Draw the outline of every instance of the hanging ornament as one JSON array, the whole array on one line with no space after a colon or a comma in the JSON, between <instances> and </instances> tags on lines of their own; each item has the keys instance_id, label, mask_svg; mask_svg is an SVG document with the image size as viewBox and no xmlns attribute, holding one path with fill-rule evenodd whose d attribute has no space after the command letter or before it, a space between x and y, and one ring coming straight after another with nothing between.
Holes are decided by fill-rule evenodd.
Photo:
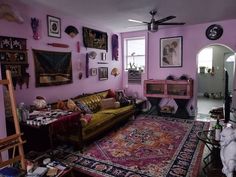
<instances>
[{"instance_id":1,"label":"hanging ornament","mask_svg":"<svg viewBox=\"0 0 236 177\"><path fill-rule=\"evenodd\" d=\"M35 18L31 18L31 25L33 33L33 37L35 40L39 40L40 39L38 31L39 23L39 19Z\"/></svg>"}]
</instances>

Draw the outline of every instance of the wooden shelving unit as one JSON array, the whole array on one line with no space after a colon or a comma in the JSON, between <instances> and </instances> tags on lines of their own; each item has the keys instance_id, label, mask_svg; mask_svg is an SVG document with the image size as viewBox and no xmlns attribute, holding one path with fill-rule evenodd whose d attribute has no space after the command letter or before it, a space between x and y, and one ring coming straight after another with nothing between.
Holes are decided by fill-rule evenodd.
<instances>
[{"instance_id":1,"label":"wooden shelving unit","mask_svg":"<svg viewBox=\"0 0 236 177\"><path fill-rule=\"evenodd\" d=\"M150 110L152 110L154 107L157 112L157 114L160 114L160 109L161 109L159 105L160 101L164 98L174 99L178 107L176 111L174 116L177 117L185 118L189 117L189 114L187 108L188 102L193 96L193 82L192 78L187 80L145 80L144 83L144 96L148 99L152 106Z\"/></svg>"},{"instance_id":2,"label":"wooden shelving unit","mask_svg":"<svg viewBox=\"0 0 236 177\"><path fill-rule=\"evenodd\" d=\"M147 97L165 98L182 99L188 99L192 98L193 94L193 80L191 79L187 79L189 80L145 80L144 83L144 96Z\"/></svg>"}]
</instances>

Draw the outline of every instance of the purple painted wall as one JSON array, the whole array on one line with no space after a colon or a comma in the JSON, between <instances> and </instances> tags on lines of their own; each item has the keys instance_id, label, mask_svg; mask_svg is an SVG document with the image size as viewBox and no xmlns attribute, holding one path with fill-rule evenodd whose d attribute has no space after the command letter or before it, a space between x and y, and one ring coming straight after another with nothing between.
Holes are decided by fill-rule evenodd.
<instances>
[{"instance_id":1,"label":"purple painted wall","mask_svg":"<svg viewBox=\"0 0 236 177\"><path fill-rule=\"evenodd\" d=\"M64 99L76 96L82 93L92 92L106 89L111 88L115 89L120 88L122 79L121 75L115 77L110 74L112 68L117 67L121 70L122 63L119 58L119 61L111 60L111 38L112 32L105 29L92 26L81 22L72 17L66 16L63 14L54 11L50 9L42 8L21 4L16 1L8 1L13 2L12 6L19 11L25 20L23 24L18 24L13 22L9 22L5 20L0 20L0 24L1 28L0 35L18 37L26 38L27 40L28 55L29 67L28 71L30 75L30 84L27 90L24 84L21 91L18 86L16 90L16 96L17 102L24 102L27 104L32 104L32 102L35 98L35 96L40 95L45 97L48 102L57 101L57 99ZM45 87L35 88L35 84L34 61L32 54L32 49L37 49L55 51L64 51L72 53L72 61L73 79L73 83L68 85ZM105 50L101 50L93 49L89 48L86 50L83 45L82 34L82 26L86 26L95 29L109 33L108 34L108 45L107 60L106 62L110 64L97 64L98 61L101 61L101 52L106 52ZM95 60L90 60L90 68L107 67L109 68L109 79L104 81L99 81L98 76L90 76L89 78L85 78L85 54L91 51L97 51L97 56ZM61 18L61 33L62 37L58 38L48 37L47 32L47 25L46 16L47 14ZM40 40L34 40L32 30L30 24L30 17L35 17L40 19ZM64 30L68 25L72 25L76 27L79 31L79 33L76 37L72 38L65 33ZM71 47L67 48L61 48L49 46L48 47L47 43L62 43L67 44ZM80 61L82 63L82 67L83 77L80 81L78 78L79 70L79 65ZM77 52L76 44L79 40L81 46L80 53Z\"/></svg>"},{"instance_id":2,"label":"purple painted wall","mask_svg":"<svg viewBox=\"0 0 236 177\"><path fill-rule=\"evenodd\" d=\"M122 64L122 60L120 59L121 53L119 53L119 61L111 60L111 36L113 33L103 27L97 27L80 21L75 18L44 7L40 7L36 4L32 5L25 5L16 0L10 0L6 2L5 0L0 0L0 4L5 3L9 4L21 14L24 19L24 23L20 24L0 19L0 36L7 36L18 37L27 39L28 57L29 67L27 71L30 75L30 79L29 88L27 89L25 84L20 91L19 86L17 86L15 94L17 103L24 102L28 105L32 104L37 95L44 96L48 102L53 102L59 99L65 99L76 96L80 94L104 90L109 88L116 89L120 89L122 85L122 73L116 77L109 75L113 67L117 67L121 72ZM36 49L54 51L60 51L71 52L72 54L73 83L59 86L44 87L36 88L35 85L34 60L32 54L32 49ZM108 33L108 52L106 53L107 63L109 64L98 64L97 62L101 61L101 52L106 52L105 50L101 50L89 48L87 49L83 46L82 33L82 26L84 26L98 30L103 31ZM108 67L108 80L100 81L98 80L98 76L90 76L89 78L85 78L85 57L86 53L92 51L97 51L97 56L95 60L90 60L90 68ZM48 15L59 17L61 20L61 38L48 37L47 30L47 23L46 16ZM40 40L33 40L33 34L30 23L31 17L40 19L39 30ZM76 37L72 38L63 31L69 25L73 25L79 30L79 34ZM0 115L0 126L1 124L0 136L5 135L5 128L4 115ZM69 48L58 48L46 45L48 43L63 43L69 45ZM0 113L4 114L3 100L0 96ZM78 79L79 69L83 72L83 78L80 80ZM80 53L78 53L76 45L79 40L80 44ZM82 63L82 68L79 67L79 63Z\"/></svg>"},{"instance_id":3,"label":"purple painted wall","mask_svg":"<svg viewBox=\"0 0 236 177\"><path fill-rule=\"evenodd\" d=\"M209 25L214 24L212 23L201 24L188 26L187 25L179 27L174 28L162 29L155 33L149 33L148 38L149 42L148 43L148 67L147 65L148 74L147 72L148 79L164 79L171 74L177 77L181 76L183 74L187 74L196 81L197 75L197 55L200 50L205 47L211 44L222 44L227 46L236 51L236 34L234 29L236 28L236 20L230 20L215 22L213 22L219 24L224 28L224 32L221 38L215 41L211 41L207 39L205 35L205 31ZM175 68L160 68L160 52L159 54L160 48L160 38L171 37L173 36L183 36L183 67ZM190 103L191 104L196 105L197 86L197 82L194 82L194 97ZM139 34L136 32L130 32L128 33L121 33L122 39L125 38L135 36Z\"/></svg>"}]
</instances>

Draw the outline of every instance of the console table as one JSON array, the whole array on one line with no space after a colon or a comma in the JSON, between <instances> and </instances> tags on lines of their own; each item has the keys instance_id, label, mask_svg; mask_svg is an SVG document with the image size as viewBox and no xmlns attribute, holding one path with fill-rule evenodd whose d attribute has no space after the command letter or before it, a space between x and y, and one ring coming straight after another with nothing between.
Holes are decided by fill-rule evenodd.
<instances>
[{"instance_id":1,"label":"console table","mask_svg":"<svg viewBox=\"0 0 236 177\"><path fill-rule=\"evenodd\" d=\"M174 115L176 117L189 117L189 114L187 108L188 103L191 98L192 98L193 94L193 82L192 78L187 80L145 80L144 83L144 96L148 99L151 104L151 111L155 108L157 112L157 114L160 114L160 109L161 109L159 105L160 101L164 98L174 99L178 107Z\"/></svg>"}]
</instances>

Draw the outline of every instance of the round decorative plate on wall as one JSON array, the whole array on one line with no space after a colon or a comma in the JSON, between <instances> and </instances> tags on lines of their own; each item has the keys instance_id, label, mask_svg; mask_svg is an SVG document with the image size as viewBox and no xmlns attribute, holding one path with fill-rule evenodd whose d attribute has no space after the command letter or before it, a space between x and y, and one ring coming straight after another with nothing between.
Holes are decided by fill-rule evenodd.
<instances>
[{"instance_id":1,"label":"round decorative plate on wall","mask_svg":"<svg viewBox=\"0 0 236 177\"><path fill-rule=\"evenodd\" d=\"M214 24L212 25L210 25L206 30L206 35L209 40L215 40L219 39L222 35L223 33L223 29L220 25Z\"/></svg>"}]
</instances>

